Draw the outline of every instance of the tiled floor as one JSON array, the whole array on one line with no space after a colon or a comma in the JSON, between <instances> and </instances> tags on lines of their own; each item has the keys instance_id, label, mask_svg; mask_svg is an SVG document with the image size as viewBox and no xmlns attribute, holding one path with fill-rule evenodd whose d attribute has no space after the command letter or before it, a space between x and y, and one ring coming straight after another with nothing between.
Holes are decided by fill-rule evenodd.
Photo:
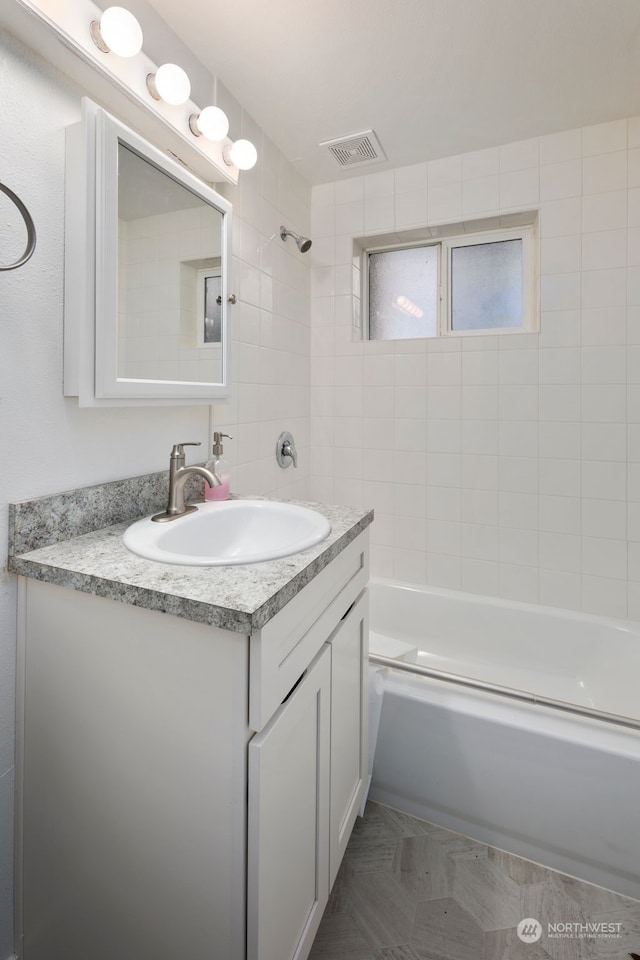
<instances>
[{"instance_id":1,"label":"tiled floor","mask_svg":"<svg viewBox=\"0 0 640 960\"><path fill-rule=\"evenodd\" d=\"M578 881L380 805L369 802L364 818L357 821L310 956L310 960L548 960L628 960L629 952L640 954L640 903ZM562 938L548 937L547 924L601 923L619 924L620 938L580 938L574 935ZM542 935L538 942L525 942L517 936L517 925L525 918L535 918L542 924Z\"/></svg>"}]
</instances>

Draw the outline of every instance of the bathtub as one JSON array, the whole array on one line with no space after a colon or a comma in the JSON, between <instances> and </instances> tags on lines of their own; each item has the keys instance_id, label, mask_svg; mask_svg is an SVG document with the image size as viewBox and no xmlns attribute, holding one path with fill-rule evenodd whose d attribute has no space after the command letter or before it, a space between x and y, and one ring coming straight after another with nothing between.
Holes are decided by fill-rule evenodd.
<instances>
[{"instance_id":1,"label":"bathtub","mask_svg":"<svg viewBox=\"0 0 640 960\"><path fill-rule=\"evenodd\" d=\"M384 652L387 638L406 643L407 659L423 668L472 679L478 686L464 686L438 679L392 670L386 671L370 798L478 840L640 900L640 720L640 625L535 606L372 578L370 592L371 650ZM622 719L622 724L599 718L599 713Z\"/></svg>"}]
</instances>

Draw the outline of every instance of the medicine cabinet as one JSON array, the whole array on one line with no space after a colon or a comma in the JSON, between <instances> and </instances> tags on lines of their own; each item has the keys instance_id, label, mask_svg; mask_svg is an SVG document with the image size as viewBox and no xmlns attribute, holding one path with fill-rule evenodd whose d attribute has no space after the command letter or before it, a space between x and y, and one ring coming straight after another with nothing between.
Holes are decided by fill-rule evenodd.
<instances>
[{"instance_id":1,"label":"medicine cabinet","mask_svg":"<svg viewBox=\"0 0 640 960\"><path fill-rule=\"evenodd\" d=\"M121 406L218 402L230 393L230 310L236 299L230 290L231 205L209 186L86 98L81 122L67 129L66 157L65 322L64 395L77 396L81 406Z\"/></svg>"}]
</instances>

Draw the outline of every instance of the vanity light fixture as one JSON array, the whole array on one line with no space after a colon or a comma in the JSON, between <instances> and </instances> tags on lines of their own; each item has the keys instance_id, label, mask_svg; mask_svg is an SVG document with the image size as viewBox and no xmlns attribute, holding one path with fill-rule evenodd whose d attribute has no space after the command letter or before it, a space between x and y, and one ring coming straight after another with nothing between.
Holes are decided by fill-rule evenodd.
<instances>
[{"instance_id":1,"label":"vanity light fixture","mask_svg":"<svg viewBox=\"0 0 640 960\"><path fill-rule=\"evenodd\" d=\"M107 8L102 14L99 21L93 20L90 27L92 40L98 48L105 53L111 52L121 57L128 58L136 56L142 50L143 38L142 30L136 18L131 12L120 6L113 6Z\"/></svg>"},{"instance_id":2,"label":"vanity light fixture","mask_svg":"<svg viewBox=\"0 0 640 960\"><path fill-rule=\"evenodd\" d=\"M215 142L223 140L227 135L229 128L229 122L227 116L219 107L213 106L207 106L200 113L191 115L189 119L189 126L193 134L197 137L202 136L206 139Z\"/></svg>"},{"instance_id":3,"label":"vanity light fixture","mask_svg":"<svg viewBox=\"0 0 640 960\"><path fill-rule=\"evenodd\" d=\"M129 0L0 0L0 8L11 7L8 24L17 37L63 72L80 82L87 96L103 101L108 108L116 103L122 120L133 129L144 129L147 137L175 155L196 175L207 182L225 181L237 185L241 171L251 169L257 161L257 150L246 141L233 142L226 130L226 121L218 109L202 108L191 100L191 84L185 71L175 64L167 63L160 66L145 53L142 27L135 15L126 8ZM58 43L51 43L52 34L56 36Z\"/></svg>"},{"instance_id":4,"label":"vanity light fixture","mask_svg":"<svg viewBox=\"0 0 640 960\"><path fill-rule=\"evenodd\" d=\"M149 73L146 80L148 91L155 100L161 100L173 106L179 106L185 103L190 98L191 86L189 78L185 71L176 64L166 63L157 68L155 74Z\"/></svg>"},{"instance_id":5,"label":"vanity light fixture","mask_svg":"<svg viewBox=\"0 0 640 960\"><path fill-rule=\"evenodd\" d=\"M249 141L245 139L239 139L229 146L226 146L223 150L223 160L229 166L234 165L240 170L249 170L257 163L257 151L254 145Z\"/></svg>"}]
</instances>

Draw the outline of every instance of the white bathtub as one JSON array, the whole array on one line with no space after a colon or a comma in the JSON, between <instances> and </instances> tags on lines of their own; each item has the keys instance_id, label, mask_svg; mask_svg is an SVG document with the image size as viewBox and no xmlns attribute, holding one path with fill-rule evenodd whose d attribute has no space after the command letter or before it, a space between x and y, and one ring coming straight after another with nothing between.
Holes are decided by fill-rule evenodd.
<instances>
[{"instance_id":1,"label":"white bathtub","mask_svg":"<svg viewBox=\"0 0 640 960\"><path fill-rule=\"evenodd\" d=\"M587 716L579 716L540 703L520 701L438 680L395 672L387 673L370 798L566 873L640 899L640 730ZM640 717L640 625L431 588L424 589L374 578L371 582L371 627L373 648L379 636L399 639L420 648L416 661L424 666L631 719Z\"/></svg>"}]
</instances>

